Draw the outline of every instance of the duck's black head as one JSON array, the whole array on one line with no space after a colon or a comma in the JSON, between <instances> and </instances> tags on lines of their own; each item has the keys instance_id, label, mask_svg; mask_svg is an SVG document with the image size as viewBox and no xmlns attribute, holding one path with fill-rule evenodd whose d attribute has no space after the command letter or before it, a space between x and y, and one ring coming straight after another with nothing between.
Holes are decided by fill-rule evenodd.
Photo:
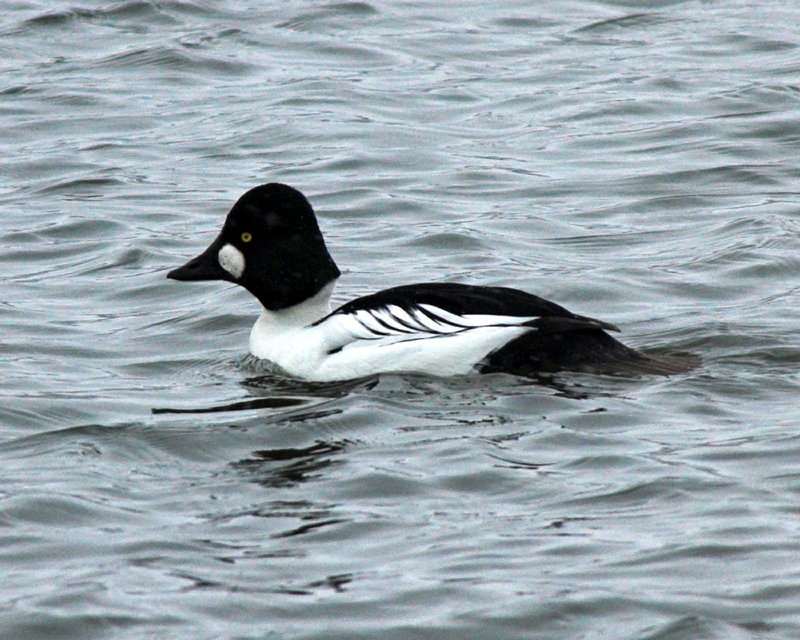
<instances>
[{"instance_id":1,"label":"duck's black head","mask_svg":"<svg viewBox=\"0 0 800 640\"><path fill-rule=\"evenodd\" d=\"M265 308L275 311L293 306L315 295L327 284L339 276L340 272L327 250L311 205L300 191L284 184L272 183L255 187L240 197L229 213L219 235L202 254L167 274L168 278L182 281L223 280L241 285L258 298Z\"/></svg>"}]
</instances>

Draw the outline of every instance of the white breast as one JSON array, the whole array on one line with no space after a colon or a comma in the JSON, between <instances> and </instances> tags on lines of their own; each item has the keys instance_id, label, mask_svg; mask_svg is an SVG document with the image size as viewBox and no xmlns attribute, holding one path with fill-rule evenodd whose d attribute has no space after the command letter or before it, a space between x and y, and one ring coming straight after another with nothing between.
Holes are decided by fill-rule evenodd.
<instances>
[{"instance_id":1,"label":"white breast","mask_svg":"<svg viewBox=\"0 0 800 640\"><path fill-rule=\"evenodd\" d=\"M377 309L362 309L350 314L336 313L319 324L302 326L295 322L277 322L276 313L264 311L251 332L250 350L257 357L272 361L292 376L319 381L350 379L386 372L413 372L439 376L463 375L471 372L474 366L488 354L517 337L533 329L520 324L533 318L479 315L460 316L429 305L408 311L396 306L391 305Z\"/></svg>"}]
</instances>

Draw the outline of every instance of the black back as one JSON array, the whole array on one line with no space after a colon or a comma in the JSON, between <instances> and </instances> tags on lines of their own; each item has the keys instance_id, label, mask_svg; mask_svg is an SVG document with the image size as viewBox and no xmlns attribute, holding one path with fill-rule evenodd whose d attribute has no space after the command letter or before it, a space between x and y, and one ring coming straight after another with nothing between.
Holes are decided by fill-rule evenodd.
<instances>
[{"instance_id":1,"label":"black back","mask_svg":"<svg viewBox=\"0 0 800 640\"><path fill-rule=\"evenodd\" d=\"M574 314L559 305L524 291L501 287L476 286L454 283L421 283L392 288L348 302L332 313L352 313L360 309L372 309L395 305L409 311L421 304L427 304L458 315L474 314L519 317L534 317L539 319L528 323L546 333L590 328L619 331L614 325L590 318Z\"/></svg>"}]
</instances>

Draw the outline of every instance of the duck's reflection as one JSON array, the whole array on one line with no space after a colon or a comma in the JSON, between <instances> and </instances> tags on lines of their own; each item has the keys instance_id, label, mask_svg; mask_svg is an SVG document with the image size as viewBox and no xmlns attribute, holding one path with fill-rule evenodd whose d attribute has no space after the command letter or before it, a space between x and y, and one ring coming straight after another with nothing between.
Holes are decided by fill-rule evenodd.
<instances>
[{"instance_id":1,"label":"duck's reflection","mask_svg":"<svg viewBox=\"0 0 800 640\"><path fill-rule=\"evenodd\" d=\"M339 458L349 445L356 444L345 440L339 441L317 441L308 447L292 448L281 448L253 451L250 457L231 463L232 467L247 475L251 481L266 487L285 488L320 477L322 470L343 464Z\"/></svg>"}]
</instances>

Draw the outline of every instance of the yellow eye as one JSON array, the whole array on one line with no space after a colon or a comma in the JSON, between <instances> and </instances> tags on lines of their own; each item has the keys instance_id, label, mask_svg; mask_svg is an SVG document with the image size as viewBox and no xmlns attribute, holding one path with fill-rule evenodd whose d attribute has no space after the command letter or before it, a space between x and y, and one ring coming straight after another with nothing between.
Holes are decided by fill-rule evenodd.
<instances>
[{"instance_id":1,"label":"yellow eye","mask_svg":"<svg viewBox=\"0 0 800 640\"><path fill-rule=\"evenodd\" d=\"M243 232L241 236L241 240L246 243L250 242L252 239L252 234L248 232Z\"/></svg>"}]
</instances>

